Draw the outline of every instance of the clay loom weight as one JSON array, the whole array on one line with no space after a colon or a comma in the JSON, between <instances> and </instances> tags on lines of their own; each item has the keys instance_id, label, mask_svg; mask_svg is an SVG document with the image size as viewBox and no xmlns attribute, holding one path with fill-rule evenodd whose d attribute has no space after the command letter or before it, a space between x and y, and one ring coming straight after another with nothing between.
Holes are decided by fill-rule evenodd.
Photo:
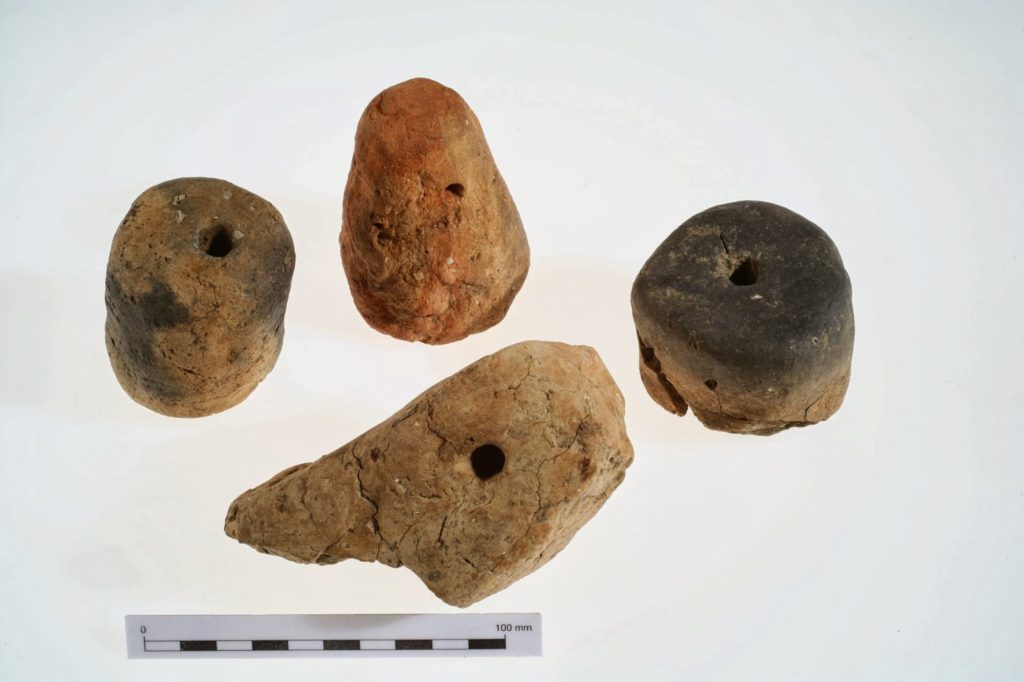
<instances>
[{"instance_id":1,"label":"clay loom weight","mask_svg":"<svg viewBox=\"0 0 1024 682\"><path fill-rule=\"evenodd\" d=\"M266 200L226 181L206 178L181 178L157 185L140 194L117 229L109 256L106 279L106 343L111 364L122 387L134 400L164 415L187 417L203 416L225 410L242 401L273 368L281 348L284 331L283 322L295 259L291 236L279 212Z\"/></svg>"},{"instance_id":2,"label":"clay loom weight","mask_svg":"<svg viewBox=\"0 0 1024 682\"><path fill-rule=\"evenodd\" d=\"M854 336L850 281L837 248L821 228L790 210L766 202L744 201L713 207L688 219L655 250L636 278L632 291L632 307L640 349L640 372L647 391L663 408L682 416L689 406L706 426L723 431L769 435L794 426L803 426L827 419L841 406L849 380Z\"/></svg>"},{"instance_id":3,"label":"clay loom weight","mask_svg":"<svg viewBox=\"0 0 1024 682\"><path fill-rule=\"evenodd\" d=\"M298 562L330 564L351 558L411 568L438 597L462 608L501 590L548 562L599 509L619 483L632 460L632 448L625 431L623 397L593 348L530 340L514 345L478 361L420 395L399 412L356 439L316 461L291 467L233 501L224 524L228 535L259 550Z\"/></svg>"},{"instance_id":4,"label":"clay loom weight","mask_svg":"<svg viewBox=\"0 0 1024 682\"><path fill-rule=\"evenodd\" d=\"M371 327L400 339L439 344L453 342L501 322L524 281L529 267L529 247L518 212L491 154L478 119L458 93L434 81L420 78L398 84L377 95L365 110L358 125L353 158L344 197L343 226L340 235L342 261L356 307Z\"/></svg>"}]
</instances>

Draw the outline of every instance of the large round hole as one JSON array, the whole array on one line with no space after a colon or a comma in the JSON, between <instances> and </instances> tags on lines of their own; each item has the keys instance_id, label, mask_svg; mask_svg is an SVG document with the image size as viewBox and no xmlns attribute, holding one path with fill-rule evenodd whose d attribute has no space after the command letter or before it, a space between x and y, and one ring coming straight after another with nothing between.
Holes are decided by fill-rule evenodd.
<instances>
[{"instance_id":1,"label":"large round hole","mask_svg":"<svg viewBox=\"0 0 1024 682\"><path fill-rule=\"evenodd\" d=\"M759 263L748 256L735 267L729 278L734 285L742 286L746 286L754 284L758 281L760 268Z\"/></svg>"},{"instance_id":2,"label":"large round hole","mask_svg":"<svg viewBox=\"0 0 1024 682\"><path fill-rule=\"evenodd\" d=\"M471 462L473 470L477 477L482 480L486 480L498 474L502 471L505 464L506 457L502 449L496 445L492 444L484 444L474 449L471 455Z\"/></svg>"},{"instance_id":3,"label":"large round hole","mask_svg":"<svg viewBox=\"0 0 1024 682\"><path fill-rule=\"evenodd\" d=\"M453 183L445 187L446 191L460 198L464 196L465 190L464 186L459 183Z\"/></svg>"},{"instance_id":4,"label":"large round hole","mask_svg":"<svg viewBox=\"0 0 1024 682\"><path fill-rule=\"evenodd\" d=\"M207 229L200 236L200 247L207 255L217 258L223 258L232 250L234 243L232 232L227 226L219 225Z\"/></svg>"}]
</instances>

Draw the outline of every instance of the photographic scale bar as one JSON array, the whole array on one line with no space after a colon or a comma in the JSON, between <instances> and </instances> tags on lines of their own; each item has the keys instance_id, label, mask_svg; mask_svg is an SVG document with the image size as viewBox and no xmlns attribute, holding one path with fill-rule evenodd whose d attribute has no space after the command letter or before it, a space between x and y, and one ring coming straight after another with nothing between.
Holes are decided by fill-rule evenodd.
<instances>
[{"instance_id":1,"label":"photographic scale bar","mask_svg":"<svg viewBox=\"0 0 1024 682\"><path fill-rule=\"evenodd\" d=\"M305 657L510 656L541 656L541 619L538 613L510 614L376 614L354 615L130 615L125 617L128 658L260 658Z\"/></svg>"},{"instance_id":2,"label":"photographic scale bar","mask_svg":"<svg viewBox=\"0 0 1024 682\"><path fill-rule=\"evenodd\" d=\"M407 650L471 650L496 649L503 650L507 648L507 639L503 637L495 639L409 639L387 640L187 640L144 640L144 650L148 653L154 652L197 651L302 651L335 650L358 651Z\"/></svg>"}]
</instances>

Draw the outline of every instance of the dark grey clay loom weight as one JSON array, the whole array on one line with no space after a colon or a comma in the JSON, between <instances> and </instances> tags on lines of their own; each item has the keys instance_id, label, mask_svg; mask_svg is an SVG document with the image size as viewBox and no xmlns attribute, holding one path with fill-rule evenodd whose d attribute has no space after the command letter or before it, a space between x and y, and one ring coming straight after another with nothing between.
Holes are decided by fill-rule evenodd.
<instances>
[{"instance_id":1,"label":"dark grey clay loom weight","mask_svg":"<svg viewBox=\"0 0 1024 682\"><path fill-rule=\"evenodd\" d=\"M827 419L841 406L849 380L854 334L850 281L837 248L822 229L789 209L765 202L745 201L713 207L688 219L655 250L636 278L632 291L632 307L640 348L640 372L647 391L663 408L682 416L689 406L706 427L724 431L769 435L793 426L803 426Z\"/></svg>"},{"instance_id":2,"label":"dark grey clay loom weight","mask_svg":"<svg viewBox=\"0 0 1024 682\"><path fill-rule=\"evenodd\" d=\"M111 364L121 385L134 400L162 414L187 417L202 416L225 410L242 401L272 369L280 352L284 331L283 321L295 260L292 238L279 212L267 200L223 180L185 177L152 187L137 198L116 232L109 257L106 281L106 341Z\"/></svg>"}]
</instances>

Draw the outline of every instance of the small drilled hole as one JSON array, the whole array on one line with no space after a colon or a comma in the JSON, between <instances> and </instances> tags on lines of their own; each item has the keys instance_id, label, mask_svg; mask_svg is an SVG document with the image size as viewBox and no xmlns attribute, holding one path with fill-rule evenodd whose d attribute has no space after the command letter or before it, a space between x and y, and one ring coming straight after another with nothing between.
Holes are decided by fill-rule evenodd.
<instances>
[{"instance_id":1,"label":"small drilled hole","mask_svg":"<svg viewBox=\"0 0 1024 682\"><path fill-rule=\"evenodd\" d=\"M708 389L713 390L717 389L717 381L713 379L709 379L704 382L704 383Z\"/></svg>"},{"instance_id":2,"label":"small drilled hole","mask_svg":"<svg viewBox=\"0 0 1024 682\"><path fill-rule=\"evenodd\" d=\"M486 480L493 477L501 472L505 464L506 457L502 449L496 445L490 444L485 444L474 449L471 455L471 464L474 472L479 479Z\"/></svg>"},{"instance_id":3,"label":"small drilled hole","mask_svg":"<svg viewBox=\"0 0 1024 682\"><path fill-rule=\"evenodd\" d=\"M730 281L735 285L740 286L746 286L754 284L758 281L760 268L758 263L749 257L747 257L737 265L729 277Z\"/></svg>"},{"instance_id":4,"label":"small drilled hole","mask_svg":"<svg viewBox=\"0 0 1024 682\"><path fill-rule=\"evenodd\" d=\"M217 258L223 258L233 249L234 243L232 232L228 227L221 225L206 229L201 235L200 242L200 246L207 255Z\"/></svg>"},{"instance_id":5,"label":"small drilled hole","mask_svg":"<svg viewBox=\"0 0 1024 682\"><path fill-rule=\"evenodd\" d=\"M464 186L459 183L452 183L445 188L447 192L451 193L460 198L464 196L465 190Z\"/></svg>"}]
</instances>

